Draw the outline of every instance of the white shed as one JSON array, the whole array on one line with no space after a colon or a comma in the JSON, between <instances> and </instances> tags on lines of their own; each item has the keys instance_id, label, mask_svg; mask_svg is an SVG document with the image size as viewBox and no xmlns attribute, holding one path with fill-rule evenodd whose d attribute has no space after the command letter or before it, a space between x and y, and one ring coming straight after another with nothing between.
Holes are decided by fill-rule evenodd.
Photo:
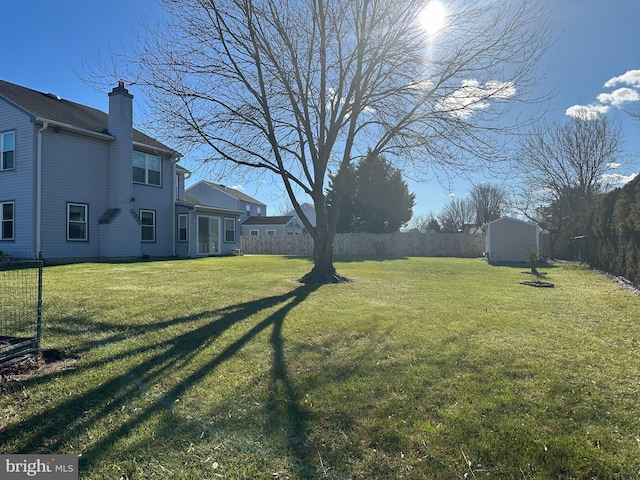
<instances>
[{"instance_id":1,"label":"white shed","mask_svg":"<svg viewBox=\"0 0 640 480\"><path fill-rule=\"evenodd\" d=\"M509 262L528 262L530 259L530 252L534 251L537 259L539 255L539 227L535 224L508 217L503 217L487 224L486 237L486 247L485 256L490 263Z\"/></svg>"}]
</instances>

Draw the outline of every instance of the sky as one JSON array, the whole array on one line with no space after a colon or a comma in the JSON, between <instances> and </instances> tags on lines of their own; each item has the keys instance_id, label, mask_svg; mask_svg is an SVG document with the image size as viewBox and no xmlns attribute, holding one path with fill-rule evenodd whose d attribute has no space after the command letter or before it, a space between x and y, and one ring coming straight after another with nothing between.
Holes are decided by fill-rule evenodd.
<instances>
[{"instance_id":1,"label":"sky","mask_svg":"<svg viewBox=\"0 0 640 480\"><path fill-rule=\"evenodd\" d=\"M157 0L64 0L57 2L38 0L0 0L3 28L0 37L4 46L0 68L1 79L37 90L54 93L66 99L105 111L109 108L106 91L97 91L86 81L87 73L109 57L111 51L119 51L133 43L143 21L161 12ZM622 178L630 178L640 171L640 123L624 112L624 108L640 108L640 45L637 34L637 20L640 16L640 0L549 0L552 10L550 27L558 38L544 57L540 67L549 72L539 86L541 93L554 89L557 93L548 106L547 120L563 121L576 112L598 112L612 117L621 123L626 156L631 161L626 169L617 171ZM410 191L416 194L415 215L437 214L453 196L464 197L473 186L467 179L454 178L422 182L408 181ZM278 214L286 202L277 185L261 182L245 183L232 178L220 182L238 188L268 205L268 214ZM196 171L189 183L202 179L191 158L186 157L180 163ZM505 183L501 178L475 177L473 182ZM135 98L136 92L134 86L131 91Z\"/></svg>"}]
</instances>

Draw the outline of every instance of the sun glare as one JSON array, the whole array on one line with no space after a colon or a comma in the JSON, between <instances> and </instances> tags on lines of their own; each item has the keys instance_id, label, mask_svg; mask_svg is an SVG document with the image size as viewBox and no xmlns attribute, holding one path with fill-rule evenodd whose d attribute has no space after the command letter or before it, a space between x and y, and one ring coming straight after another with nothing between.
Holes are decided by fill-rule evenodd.
<instances>
[{"instance_id":1,"label":"sun glare","mask_svg":"<svg viewBox=\"0 0 640 480\"><path fill-rule=\"evenodd\" d=\"M421 13L420 18L422 25L428 34L435 34L443 27L446 19L446 9L440 0L430 0Z\"/></svg>"}]
</instances>

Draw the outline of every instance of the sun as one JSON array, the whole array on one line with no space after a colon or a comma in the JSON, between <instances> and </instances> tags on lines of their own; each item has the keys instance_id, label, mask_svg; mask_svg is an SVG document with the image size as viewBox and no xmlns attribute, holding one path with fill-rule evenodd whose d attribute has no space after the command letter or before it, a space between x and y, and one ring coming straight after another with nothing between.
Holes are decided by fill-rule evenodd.
<instances>
[{"instance_id":1,"label":"sun","mask_svg":"<svg viewBox=\"0 0 640 480\"><path fill-rule=\"evenodd\" d=\"M438 0L430 0L426 6L422 11L420 15L420 21L423 27L428 34L435 34L444 26L446 19L446 9L442 2Z\"/></svg>"}]
</instances>

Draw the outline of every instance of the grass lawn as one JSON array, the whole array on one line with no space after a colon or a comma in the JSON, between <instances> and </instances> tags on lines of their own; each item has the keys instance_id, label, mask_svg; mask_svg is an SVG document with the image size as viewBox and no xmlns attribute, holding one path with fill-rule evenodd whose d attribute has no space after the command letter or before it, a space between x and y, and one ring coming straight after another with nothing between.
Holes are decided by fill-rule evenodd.
<instances>
[{"instance_id":1,"label":"grass lawn","mask_svg":"<svg viewBox=\"0 0 640 480\"><path fill-rule=\"evenodd\" d=\"M339 273L356 280L348 284L315 287L298 285L294 279L311 270L309 259L265 256L239 257L125 264L83 264L45 268L44 346L76 355L79 359L19 380L5 379L0 390L0 453L60 453L80 455L81 479L259 479L447 479L472 478L555 479L631 479L640 476L640 299L584 267L564 263L544 269L556 288L536 288L520 285L525 268L490 266L475 259L417 258L387 260L347 259L336 263Z\"/></svg>"}]
</instances>

